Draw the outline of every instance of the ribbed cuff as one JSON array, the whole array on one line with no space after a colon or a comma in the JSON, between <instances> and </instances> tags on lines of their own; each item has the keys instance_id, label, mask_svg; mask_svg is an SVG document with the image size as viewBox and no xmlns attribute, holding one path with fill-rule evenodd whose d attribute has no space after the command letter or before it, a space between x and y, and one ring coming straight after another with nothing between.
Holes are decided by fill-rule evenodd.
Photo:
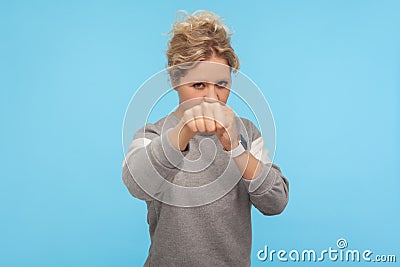
<instances>
[{"instance_id":1,"label":"ribbed cuff","mask_svg":"<svg viewBox=\"0 0 400 267\"><path fill-rule=\"evenodd\" d=\"M265 193L269 191L272 187L275 182L277 175L275 171L274 171L271 163L266 163L262 164L262 170L260 174L252 179L246 179L242 177L243 184L244 184L249 194L256 195L260 195Z\"/></svg>"}]
</instances>

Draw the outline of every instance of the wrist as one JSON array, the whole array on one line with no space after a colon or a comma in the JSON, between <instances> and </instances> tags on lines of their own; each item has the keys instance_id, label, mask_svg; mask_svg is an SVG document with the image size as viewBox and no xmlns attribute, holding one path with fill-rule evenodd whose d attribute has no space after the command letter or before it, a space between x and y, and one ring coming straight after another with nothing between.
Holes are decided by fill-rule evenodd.
<instances>
[{"instance_id":1,"label":"wrist","mask_svg":"<svg viewBox=\"0 0 400 267\"><path fill-rule=\"evenodd\" d=\"M195 135L187 126L183 126L180 124L177 125L171 130L170 135L174 141L174 145L178 150L182 151L186 149L189 142L191 138Z\"/></svg>"},{"instance_id":2,"label":"wrist","mask_svg":"<svg viewBox=\"0 0 400 267\"><path fill-rule=\"evenodd\" d=\"M237 148L240 144L240 143L237 139L236 141L231 143L229 147L224 147L224 150L229 152L230 151L231 151Z\"/></svg>"},{"instance_id":3,"label":"wrist","mask_svg":"<svg viewBox=\"0 0 400 267\"><path fill-rule=\"evenodd\" d=\"M239 142L237 146L234 148L230 150L227 150L223 149L228 152L232 158L236 158L244 154L246 151L245 147L243 146L241 142Z\"/></svg>"},{"instance_id":4,"label":"wrist","mask_svg":"<svg viewBox=\"0 0 400 267\"><path fill-rule=\"evenodd\" d=\"M240 141L239 136L235 138L234 138L229 145L229 147L224 147L224 150L230 152L228 151L233 151L231 150L235 149L240 145Z\"/></svg>"}]
</instances>

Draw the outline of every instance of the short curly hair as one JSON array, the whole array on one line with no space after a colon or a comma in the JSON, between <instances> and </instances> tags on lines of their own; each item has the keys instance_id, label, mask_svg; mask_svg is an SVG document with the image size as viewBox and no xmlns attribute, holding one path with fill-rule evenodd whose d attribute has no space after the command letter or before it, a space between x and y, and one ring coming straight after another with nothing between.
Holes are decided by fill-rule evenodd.
<instances>
[{"instance_id":1,"label":"short curly hair","mask_svg":"<svg viewBox=\"0 0 400 267\"><path fill-rule=\"evenodd\" d=\"M207 60L214 55L226 59L233 72L237 71L240 65L238 57L231 46L231 37L233 33L229 31L228 27L221 22L221 18L217 15L211 12L202 10L198 10L190 14L183 10L179 10L176 15L175 22L172 26L172 28L168 34L172 36L168 43L168 49L166 55L168 59L168 66L171 76L175 77L184 75L181 67L178 75L176 68L170 68L180 64Z\"/></svg>"}]
</instances>

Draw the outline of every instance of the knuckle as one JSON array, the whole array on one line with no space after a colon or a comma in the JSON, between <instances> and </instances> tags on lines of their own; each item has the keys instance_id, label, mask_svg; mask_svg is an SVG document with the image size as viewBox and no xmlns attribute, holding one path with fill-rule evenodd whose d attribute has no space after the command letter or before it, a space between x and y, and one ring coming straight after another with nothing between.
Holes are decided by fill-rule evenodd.
<instances>
[{"instance_id":1,"label":"knuckle","mask_svg":"<svg viewBox=\"0 0 400 267\"><path fill-rule=\"evenodd\" d=\"M204 102L201 104L201 108L206 111L210 110L211 106L210 107L210 103Z\"/></svg>"},{"instance_id":2,"label":"knuckle","mask_svg":"<svg viewBox=\"0 0 400 267\"><path fill-rule=\"evenodd\" d=\"M193 111L196 113L199 113L202 109L201 105L195 105L197 106L193 107Z\"/></svg>"},{"instance_id":3,"label":"knuckle","mask_svg":"<svg viewBox=\"0 0 400 267\"><path fill-rule=\"evenodd\" d=\"M192 110L185 110L183 113L183 118L187 118L186 119L190 118L192 112L190 111Z\"/></svg>"}]
</instances>

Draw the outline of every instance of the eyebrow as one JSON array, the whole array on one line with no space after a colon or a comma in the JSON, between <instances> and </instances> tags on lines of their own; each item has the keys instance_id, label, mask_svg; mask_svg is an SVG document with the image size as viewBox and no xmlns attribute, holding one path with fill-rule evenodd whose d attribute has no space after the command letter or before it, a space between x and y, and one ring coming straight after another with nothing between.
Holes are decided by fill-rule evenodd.
<instances>
[{"instance_id":1,"label":"eyebrow","mask_svg":"<svg viewBox=\"0 0 400 267\"><path fill-rule=\"evenodd\" d=\"M229 78L220 78L222 79L218 79L216 80L218 81L214 82L208 80L202 79L194 80L190 82L187 83L201 83L199 82L211 83L218 84L216 83L224 82L228 83L232 80Z\"/></svg>"}]
</instances>

